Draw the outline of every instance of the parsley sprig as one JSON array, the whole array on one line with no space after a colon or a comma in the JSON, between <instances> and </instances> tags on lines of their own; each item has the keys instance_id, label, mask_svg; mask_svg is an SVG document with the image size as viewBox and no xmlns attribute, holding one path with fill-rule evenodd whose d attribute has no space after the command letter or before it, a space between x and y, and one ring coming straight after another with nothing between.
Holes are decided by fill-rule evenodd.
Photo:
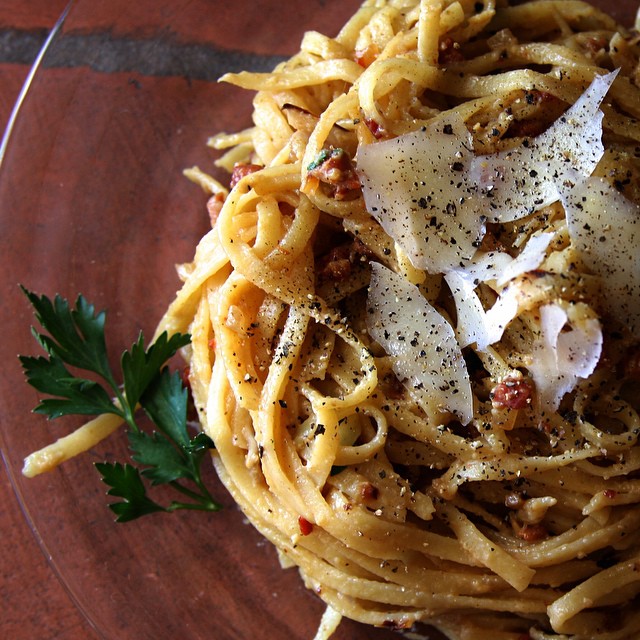
<instances>
[{"instance_id":1,"label":"parsley sprig","mask_svg":"<svg viewBox=\"0 0 640 640\"><path fill-rule=\"evenodd\" d=\"M187 428L187 411L188 393L178 372L171 373L166 363L179 349L190 342L190 335L162 333L155 342L145 349L143 333L129 350L124 352L121 359L122 384L118 383L109 363L105 338L105 311L98 312L83 296L79 296L73 309L65 298L57 295L53 301L22 288L34 308L36 318L47 334L32 328L32 334L47 356L19 356L29 384L47 396L33 410L52 419L67 415L95 416L110 413L120 416L128 427L127 433L132 459L143 468L127 463L102 462L95 465L109 489L108 494L123 499L109 505L120 523L151 513L188 509L215 511L221 507L211 496L201 477L201 462L214 443L204 432L190 437ZM180 499L163 506L148 495L147 485L168 485L180 494ZM158 429L149 433L141 429L138 418L143 412ZM71 368L85 374L80 376L72 373Z\"/></svg>"}]
</instances>

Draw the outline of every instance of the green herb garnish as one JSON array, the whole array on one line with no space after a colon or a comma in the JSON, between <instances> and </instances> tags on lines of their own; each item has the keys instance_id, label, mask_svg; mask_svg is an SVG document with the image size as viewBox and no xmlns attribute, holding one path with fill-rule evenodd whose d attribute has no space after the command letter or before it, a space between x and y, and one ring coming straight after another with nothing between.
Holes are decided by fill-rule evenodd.
<instances>
[{"instance_id":1,"label":"green herb garnish","mask_svg":"<svg viewBox=\"0 0 640 640\"><path fill-rule=\"evenodd\" d=\"M141 469L129 463L99 463L95 465L109 489L108 494L124 499L109 505L120 523L154 512L168 512L180 509L216 511L221 507L212 497L202 481L200 467L206 452L215 445L204 432L190 437L187 428L187 409L188 393L178 372L171 373L165 363L182 347L190 342L190 335L175 334L170 337L165 332L145 350L143 333L127 352L121 357L122 385L117 382L108 360L104 330L106 315L104 311L96 313L93 306L79 295L73 310L64 298L57 296L52 301L45 296L39 296L22 288L35 310L35 317L48 335L33 328L32 333L47 355L38 357L19 356L28 382L39 391L52 397L43 399L33 410L52 419L67 415L95 416L110 413L120 416L128 427L127 433L133 461L143 465ZM145 478L151 486L168 485L185 497L163 506L148 496ZM145 414L158 429L149 433L141 429L137 420L141 413ZM85 377L73 374L69 367L92 375Z\"/></svg>"},{"instance_id":2,"label":"green herb garnish","mask_svg":"<svg viewBox=\"0 0 640 640\"><path fill-rule=\"evenodd\" d=\"M322 149L307 167L307 171L309 172L313 171L318 168L328 160L333 157L339 157L345 153L342 148L333 148L329 149Z\"/></svg>"}]
</instances>

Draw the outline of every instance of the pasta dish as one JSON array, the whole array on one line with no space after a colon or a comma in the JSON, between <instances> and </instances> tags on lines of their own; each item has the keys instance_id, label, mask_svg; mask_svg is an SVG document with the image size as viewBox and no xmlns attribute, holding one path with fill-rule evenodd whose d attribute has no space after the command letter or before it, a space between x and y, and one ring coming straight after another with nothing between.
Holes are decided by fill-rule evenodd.
<instances>
[{"instance_id":1,"label":"pasta dish","mask_svg":"<svg viewBox=\"0 0 640 640\"><path fill-rule=\"evenodd\" d=\"M216 135L210 140L232 177L228 187L194 166L185 173L205 190L212 229L201 239L193 261L178 268L183 284L157 330L189 333L189 383L203 431L214 441L213 462L219 477L253 525L276 547L283 566L297 566L305 584L328 605L315 638L329 638L343 617L405 631L426 623L452 640L565 638L619 640L640 636L640 542L640 404L640 259L637 252L640 217L640 38L588 4L575 0L542 0L512 3L502 0L367 0L335 38L308 31L297 54L270 73L228 73L223 80L254 92L253 126L238 133ZM64 458L86 449L119 426L110 416L67 442ZM40 451L27 461L30 475L43 457Z\"/></svg>"}]
</instances>

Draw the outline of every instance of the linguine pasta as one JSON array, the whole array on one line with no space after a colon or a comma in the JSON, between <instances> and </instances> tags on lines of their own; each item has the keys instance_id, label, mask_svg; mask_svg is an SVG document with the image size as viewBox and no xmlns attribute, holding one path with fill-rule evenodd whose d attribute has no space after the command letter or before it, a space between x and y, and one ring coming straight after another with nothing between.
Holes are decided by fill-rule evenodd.
<instances>
[{"instance_id":1,"label":"linguine pasta","mask_svg":"<svg viewBox=\"0 0 640 640\"><path fill-rule=\"evenodd\" d=\"M297 565L306 585L328 604L317 638L328 638L343 615L367 624L406 630L425 622L452 639L587 638L618 640L640 636L640 508L638 265L635 255L640 196L639 39L590 5L574 0L543 0L512 4L499 0L368 0L334 38L307 32L298 54L269 73L228 74L222 80L255 91L253 126L242 133L215 135L210 145L225 152L218 164L234 174L230 190L195 167L186 173L210 194L211 231L201 240L192 263L179 267L183 285L157 331L190 332L190 384L202 427L216 443L213 461L220 478L254 526L275 545L285 566ZM30 474L90 446L118 426L98 418L98 425L28 460Z\"/></svg>"}]
</instances>

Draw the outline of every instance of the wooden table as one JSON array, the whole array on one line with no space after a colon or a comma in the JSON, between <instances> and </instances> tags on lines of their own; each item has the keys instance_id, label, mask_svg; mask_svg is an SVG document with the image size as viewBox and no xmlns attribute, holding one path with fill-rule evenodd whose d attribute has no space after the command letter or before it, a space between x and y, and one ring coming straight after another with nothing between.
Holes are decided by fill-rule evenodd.
<instances>
[{"instance_id":1,"label":"wooden table","mask_svg":"<svg viewBox=\"0 0 640 640\"><path fill-rule=\"evenodd\" d=\"M0 470L0 528L2 544L0 555L0 636L14 640L40 639L45 640L57 639L61 640L90 639L97 637L86 622L49 566L21 512L3 464ZM46 35L66 5L66 0L6 0L0 4L0 42L9 43L8 47L0 46L0 130L4 128L31 64Z\"/></svg>"}]
</instances>

